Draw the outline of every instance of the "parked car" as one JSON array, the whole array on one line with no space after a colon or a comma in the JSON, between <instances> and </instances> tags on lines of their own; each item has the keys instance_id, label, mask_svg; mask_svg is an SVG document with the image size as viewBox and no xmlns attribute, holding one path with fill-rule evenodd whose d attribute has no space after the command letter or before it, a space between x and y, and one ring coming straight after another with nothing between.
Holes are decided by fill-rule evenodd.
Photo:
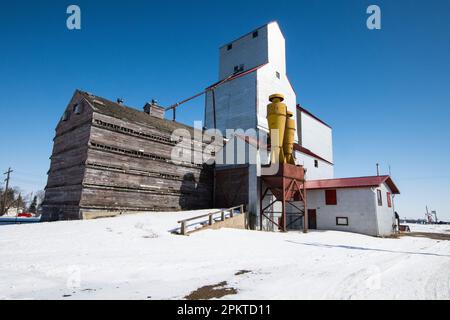
<instances>
[{"instance_id":1,"label":"parked car","mask_svg":"<svg viewBox=\"0 0 450 320\"><path fill-rule=\"evenodd\" d=\"M31 213L20 213L16 216L18 217L25 218L29 218L33 217L33 214Z\"/></svg>"}]
</instances>

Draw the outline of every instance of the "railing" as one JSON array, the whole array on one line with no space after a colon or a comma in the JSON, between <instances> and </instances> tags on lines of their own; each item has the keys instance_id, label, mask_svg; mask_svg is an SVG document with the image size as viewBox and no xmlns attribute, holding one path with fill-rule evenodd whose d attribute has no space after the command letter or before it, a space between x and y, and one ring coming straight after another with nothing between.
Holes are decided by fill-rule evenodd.
<instances>
[{"instance_id":1,"label":"railing","mask_svg":"<svg viewBox=\"0 0 450 320\"><path fill-rule=\"evenodd\" d=\"M181 224L179 234L184 235L188 234L187 228L190 226L198 224L199 223L195 223L191 225L186 224L191 221L200 219L204 218L208 218L207 221L208 219L207 225L209 226L213 225L213 223L217 220L213 217L220 214L220 218L219 222L224 221L227 217L232 218L236 214L244 214L244 205L239 205L241 206L236 206L231 208L225 209L202 215L197 216L182 220L181 220L177 222ZM238 210L240 210L238 212L234 212Z\"/></svg>"}]
</instances>

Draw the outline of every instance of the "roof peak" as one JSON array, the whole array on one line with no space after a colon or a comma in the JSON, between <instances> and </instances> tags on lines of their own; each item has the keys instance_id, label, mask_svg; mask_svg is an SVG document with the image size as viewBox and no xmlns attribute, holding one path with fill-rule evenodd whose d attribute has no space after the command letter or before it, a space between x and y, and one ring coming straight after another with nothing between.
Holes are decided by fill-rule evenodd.
<instances>
[{"instance_id":1,"label":"roof peak","mask_svg":"<svg viewBox=\"0 0 450 320\"><path fill-rule=\"evenodd\" d=\"M332 129L332 127L324 121L315 115L311 112L309 111L299 104L297 104L296 107L301 111L302 111L316 120L323 124L331 129Z\"/></svg>"}]
</instances>

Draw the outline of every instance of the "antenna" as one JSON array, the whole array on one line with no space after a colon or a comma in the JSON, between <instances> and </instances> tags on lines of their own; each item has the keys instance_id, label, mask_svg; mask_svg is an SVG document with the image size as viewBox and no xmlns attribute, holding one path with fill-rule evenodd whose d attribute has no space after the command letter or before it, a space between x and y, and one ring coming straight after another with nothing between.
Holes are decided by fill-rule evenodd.
<instances>
[{"instance_id":1,"label":"antenna","mask_svg":"<svg viewBox=\"0 0 450 320\"><path fill-rule=\"evenodd\" d=\"M431 215L434 215L435 223L438 223L438 220L436 210L432 210L431 213Z\"/></svg>"}]
</instances>

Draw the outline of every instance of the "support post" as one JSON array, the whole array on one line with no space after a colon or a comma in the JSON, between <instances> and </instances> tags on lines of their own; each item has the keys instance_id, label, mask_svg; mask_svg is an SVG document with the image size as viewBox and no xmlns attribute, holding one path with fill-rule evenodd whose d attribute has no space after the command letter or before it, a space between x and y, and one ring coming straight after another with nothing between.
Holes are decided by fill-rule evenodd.
<instances>
[{"instance_id":1,"label":"support post","mask_svg":"<svg viewBox=\"0 0 450 320\"><path fill-rule=\"evenodd\" d=\"M282 231L285 232L286 232L286 191L285 186L286 188L285 179L283 176L282 181L282 188L283 192L282 205Z\"/></svg>"},{"instance_id":2,"label":"support post","mask_svg":"<svg viewBox=\"0 0 450 320\"><path fill-rule=\"evenodd\" d=\"M259 216L260 224L260 231L264 230L263 229L263 210L264 212L262 205L263 207L263 197L265 197L265 191L264 193L260 194L260 208L259 212L260 218ZM260 179L260 192L262 192L262 179Z\"/></svg>"},{"instance_id":3,"label":"support post","mask_svg":"<svg viewBox=\"0 0 450 320\"><path fill-rule=\"evenodd\" d=\"M211 213L209 216L209 225L211 226L213 223L213 216Z\"/></svg>"},{"instance_id":4,"label":"support post","mask_svg":"<svg viewBox=\"0 0 450 320\"><path fill-rule=\"evenodd\" d=\"M308 232L308 216L307 199L306 192L305 183L303 183L303 194L304 210L304 219L303 232L306 233Z\"/></svg>"},{"instance_id":5,"label":"support post","mask_svg":"<svg viewBox=\"0 0 450 320\"><path fill-rule=\"evenodd\" d=\"M186 235L186 222L184 221L182 221L181 224L180 232L182 235Z\"/></svg>"}]
</instances>

